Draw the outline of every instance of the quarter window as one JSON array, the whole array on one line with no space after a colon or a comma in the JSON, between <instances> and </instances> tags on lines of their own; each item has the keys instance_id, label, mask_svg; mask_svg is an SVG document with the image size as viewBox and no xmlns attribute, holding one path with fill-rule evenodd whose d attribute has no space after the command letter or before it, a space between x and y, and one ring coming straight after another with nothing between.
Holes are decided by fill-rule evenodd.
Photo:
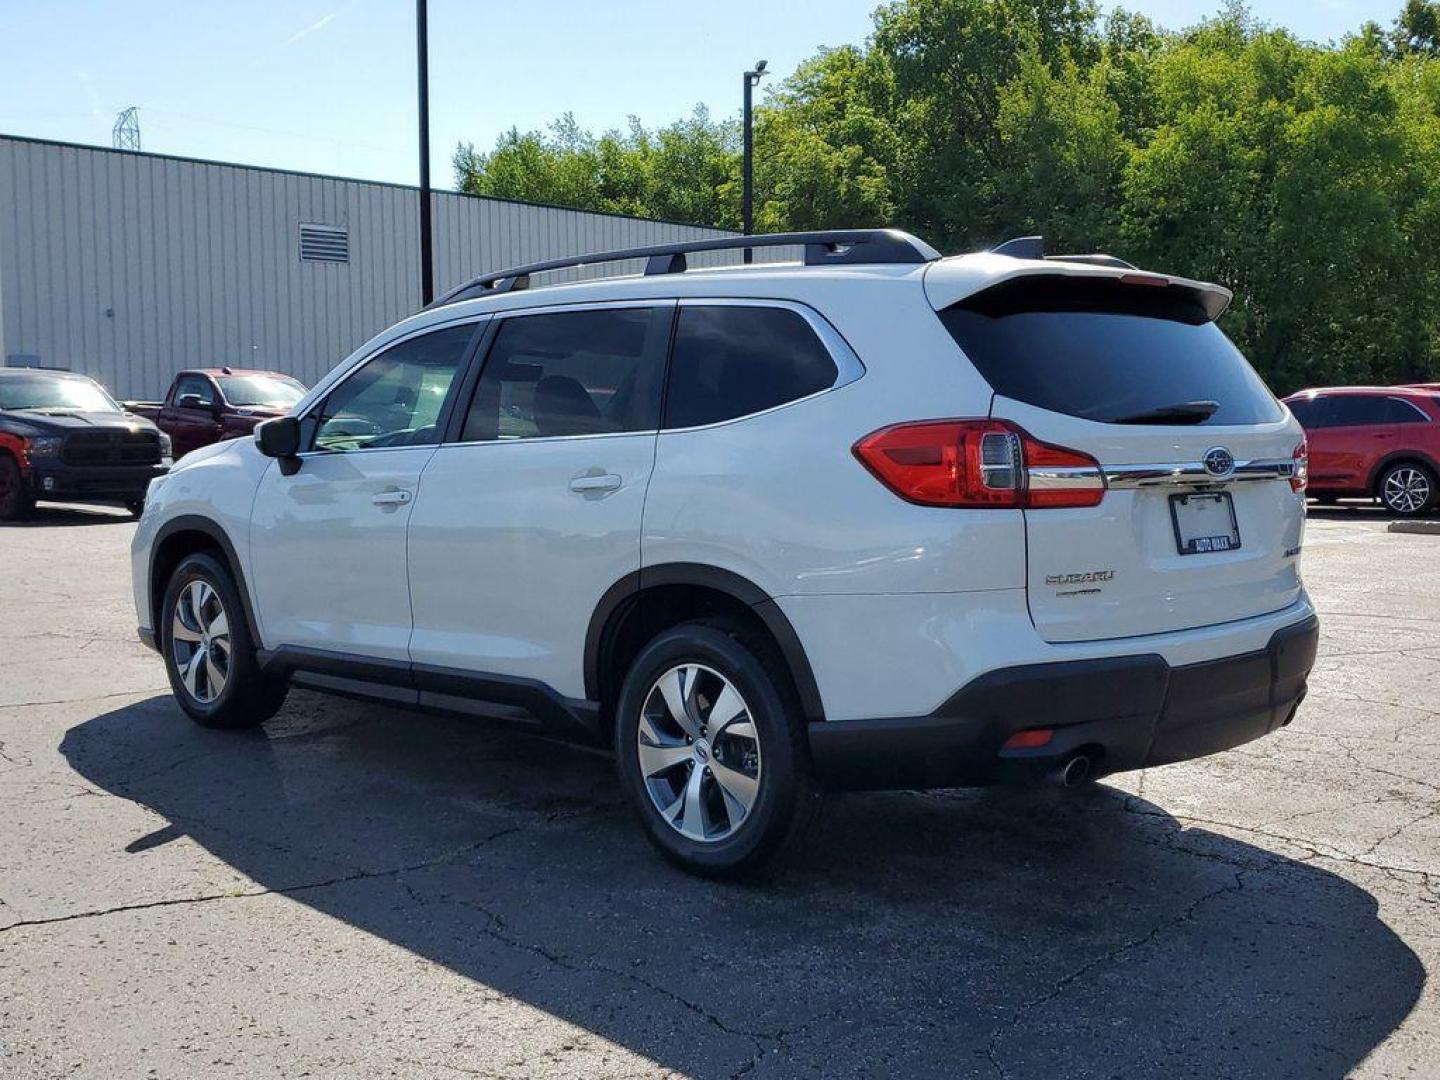
<instances>
[{"instance_id":1,"label":"quarter window","mask_svg":"<svg viewBox=\"0 0 1440 1080\"><path fill-rule=\"evenodd\" d=\"M313 443L316 450L336 451L435 444L440 440L439 424L445 402L475 330L474 324L462 324L412 338L396 345L369 360L328 395L320 409Z\"/></svg>"},{"instance_id":2,"label":"quarter window","mask_svg":"<svg viewBox=\"0 0 1440 1080\"><path fill-rule=\"evenodd\" d=\"M719 422L759 412L828 389L839 375L834 361L803 315L785 308L726 305L681 306L674 342L666 404L665 428L682 428Z\"/></svg>"},{"instance_id":3,"label":"quarter window","mask_svg":"<svg viewBox=\"0 0 1440 1080\"><path fill-rule=\"evenodd\" d=\"M653 430L657 429L665 341L670 325L670 308L630 307L534 314L503 319L487 358L461 435L464 441L508 440Z\"/></svg>"},{"instance_id":4,"label":"quarter window","mask_svg":"<svg viewBox=\"0 0 1440 1080\"><path fill-rule=\"evenodd\" d=\"M1427 422L1429 418L1416 406L1407 400L1396 398L1386 398L1386 422L1393 423L1420 423Z\"/></svg>"}]
</instances>

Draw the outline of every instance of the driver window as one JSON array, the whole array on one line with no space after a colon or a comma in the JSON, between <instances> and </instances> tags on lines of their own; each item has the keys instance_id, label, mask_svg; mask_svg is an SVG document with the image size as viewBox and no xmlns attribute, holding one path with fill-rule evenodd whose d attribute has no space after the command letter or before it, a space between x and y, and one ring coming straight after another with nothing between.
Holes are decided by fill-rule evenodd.
<instances>
[{"instance_id":1,"label":"driver window","mask_svg":"<svg viewBox=\"0 0 1440 1080\"><path fill-rule=\"evenodd\" d=\"M439 416L475 329L475 323L458 325L403 341L370 360L329 394L318 413L318 423L313 442L314 449L339 452L370 448L431 445L440 442Z\"/></svg>"}]
</instances>

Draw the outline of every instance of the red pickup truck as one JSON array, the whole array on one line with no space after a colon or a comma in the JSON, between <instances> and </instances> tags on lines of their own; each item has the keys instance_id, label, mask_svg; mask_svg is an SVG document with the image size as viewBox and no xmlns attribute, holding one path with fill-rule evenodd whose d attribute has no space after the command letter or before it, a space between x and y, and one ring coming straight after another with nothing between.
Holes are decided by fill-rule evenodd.
<instances>
[{"instance_id":1,"label":"red pickup truck","mask_svg":"<svg viewBox=\"0 0 1440 1080\"><path fill-rule=\"evenodd\" d=\"M171 438L176 459L197 448L222 440L249 435L260 422L287 413L308 389L293 377L275 372L221 367L185 370L177 373L163 402L125 402L126 407L132 412L150 419Z\"/></svg>"}]
</instances>

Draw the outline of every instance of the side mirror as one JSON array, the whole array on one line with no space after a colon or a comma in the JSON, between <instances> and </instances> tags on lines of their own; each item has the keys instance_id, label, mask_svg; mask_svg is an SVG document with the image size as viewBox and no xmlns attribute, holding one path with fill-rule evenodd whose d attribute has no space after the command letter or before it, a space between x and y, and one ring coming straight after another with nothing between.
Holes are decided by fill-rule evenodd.
<instances>
[{"instance_id":1,"label":"side mirror","mask_svg":"<svg viewBox=\"0 0 1440 1080\"><path fill-rule=\"evenodd\" d=\"M190 393L188 394L182 394L177 401L177 407L187 409L211 409L211 403L206 402L197 394Z\"/></svg>"},{"instance_id":2,"label":"side mirror","mask_svg":"<svg viewBox=\"0 0 1440 1080\"><path fill-rule=\"evenodd\" d=\"M266 456L278 459L283 473L291 476L300 468L301 424L297 417L285 416L264 421L255 428L254 439L259 451Z\"/></svg>"}]
</instances>

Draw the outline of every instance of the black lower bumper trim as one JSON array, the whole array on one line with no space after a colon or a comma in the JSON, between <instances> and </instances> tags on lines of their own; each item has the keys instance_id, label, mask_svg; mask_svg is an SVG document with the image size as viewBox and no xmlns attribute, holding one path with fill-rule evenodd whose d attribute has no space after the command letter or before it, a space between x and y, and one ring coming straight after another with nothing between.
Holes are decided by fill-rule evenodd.
<instances>
[{"instance_id":1,"label":"black lower bumper trim","mask_svg":"<svg viewBox=\"0 0 1440 1080\"><path fill-rule=\"evenodd\" d=\"M1277 631L1263 650L1175 668L1155 654L1029 665L992 671L974 679L928 717L812 722L808 729L816 776L825 786L847 790L973 786L1040 775L1081 750L1090 755L1101 774L1186 760L1225 750L1260 737L1289 722L1306 691L1306 680L1316 655L1319 621L1313 616ZM1053 728L1054 735L1045 746L1028 750L1002 750L1003 743L1017 731L1038 727Z\"/></svg>"},{"instance_id":2,"label":"black lower bumper trim","mask_svg":"<svg viewBox=\"0 0 1440 1080\"><path fill-rule=\"evenodd\" d=\"M137 634L141 642L151 649L159 652L159 647L155 630L141 626L137 628Z\"/></svg>"}]
</instances>

